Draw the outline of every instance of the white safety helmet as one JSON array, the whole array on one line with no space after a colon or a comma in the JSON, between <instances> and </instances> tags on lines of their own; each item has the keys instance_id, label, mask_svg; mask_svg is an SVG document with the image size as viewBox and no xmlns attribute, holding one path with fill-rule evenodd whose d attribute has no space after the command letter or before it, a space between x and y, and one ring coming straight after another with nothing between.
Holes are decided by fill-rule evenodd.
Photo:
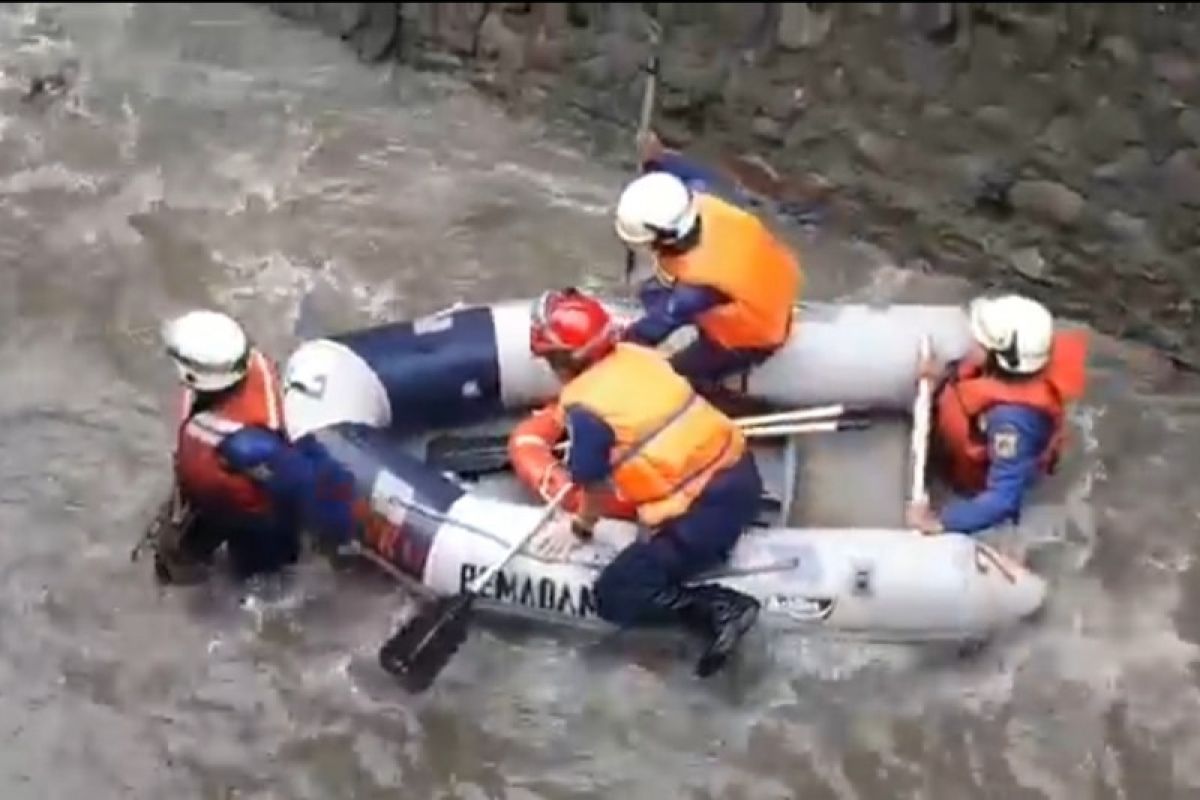
<instances>
[{"instance_id":1,"label":"white safety helmet","mask_svg":"<svg viewBox=\"0 0 1200 800\"><path fill-rule=\"evenodd\" d=\"M994 354L1000 367L1011 373L1025 375L1036 373L1048 363L1054 335L1054 325L1052 315L1046 307L1034 300L1019 295L1006 295L997 297L976 299L969 306L969 320L972 336L985 349Z\"/></svg>"},{"instance_id":2,"label":"white safety helmet","mask_svg":"<svg viewBox=\"0 0 1200 800\"><path fill-rule=\"evenodd\" d=\"M226 314L207 310L193 310L165 323L162 329L162 336L168 354L177 368L181 382L196 391L213 392L225 389L237 383L246 374L250 347L248 338L240 324Z\"/></svg>"},{"instance_id":3,"label":"white safety helmet","mask_svg":"<svg viewBox=\"0 0 1200 800\"><path fill-rule=\"evenodd\" d=\"M664 172L653 172L638 177L626 186L619 198L615 216L615 225L618 236L628 245L644 246L656 240L677 240L688 235L698 223L698 212L694 196L686 184L674 175Z\"/></svg>"}]
</instances>

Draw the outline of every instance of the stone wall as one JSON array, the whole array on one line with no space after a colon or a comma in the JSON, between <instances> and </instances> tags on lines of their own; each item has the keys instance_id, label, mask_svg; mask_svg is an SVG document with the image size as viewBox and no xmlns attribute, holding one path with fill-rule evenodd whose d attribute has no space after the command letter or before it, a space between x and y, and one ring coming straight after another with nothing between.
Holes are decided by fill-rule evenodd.
<instances>
[{"instance_id":1,"label":"stone wall","mask_svg":"<svg viewBox=\"0 0 1200 800\"><path fill-rule=\"evenodd\" d=\"M673 4L271 4L277 13L341 36L367 63L398 59L419 68L459 70L481 88L525 110L583 115L595 121L599 140L620 141L627 158L643 85L641 70L651 52L647 18L662 24L661 71L654 125L667 141L712 159L790 213L874 241L903 261L972 278L983 285L1017 288L1108 332L1153 343L1186 364L1200 364L1200 28L1200 4Z\"/></svg>"}]
</instances>

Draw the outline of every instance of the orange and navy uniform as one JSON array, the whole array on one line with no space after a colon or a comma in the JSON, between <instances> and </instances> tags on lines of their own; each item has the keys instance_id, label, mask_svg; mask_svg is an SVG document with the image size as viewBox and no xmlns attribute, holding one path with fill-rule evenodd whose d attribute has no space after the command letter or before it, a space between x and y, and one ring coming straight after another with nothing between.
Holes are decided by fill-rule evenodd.
<instances>
[{"instance_id":1,"label":"orange and navy uniform","mask_svg":"<svg viewBox=\"0 0 1200 800\"><path fill-rule=\"evenodd\" d=\"M282 436L282 397L275 369L264 355L254 350L248 358L246 376L237 386L218 396L210 406L200 409L195 408L195 395L185 390L182 406L181 422L175 454L175 472L181 489L192 504L205 509L213 508L250 514L264 513L271 504L267 492L251 475L237 471L238 450L236 434L245 429L260 428Z\"/></svg>"},{"instance_id":2,"label":"orange and navy uniform","mask_svg":"<svg viewBox=\"0 0 1200 800\"><path fill-rule=\"evenodd\" d=\"M585 412L606 428L602 474L578 474L581 462L595 469L602 453L594 451L595 443L579 442L573 435L568 467L577 483L594 483L597 479L610 478L617 496L636 506L639 521L653 527L685 513L715 474L737 463L747 448L740 429L699 395L656 351L623 342L610 354L562 387L558 404L566 413Z\"/></svg>"},{"instance_id":3,"label":"orange and navy uniform","mask_svg":"<svg viewBox=\"0 0 1200 800\"><path fill-rule=\"evenodd\" d=\"M645 313L625 331L627 341L654 346L684 325L693 324L699 329L701 348L677 359L676 369L690 378L716 379L760 362L783 345L790 334L796 299L805 282L798 257L753 214L711 193L697 192L701 229L698 243L684 251L656 253L657 275L643 285L638 293ZM668 167L668 171L687 181L687 171Z\"/></svg>"},{"instance_id":4,"label":"orange and navy uniform","mask_svg":"<svg viewBox=\"0 0 1200 800\"><path fill-rule=\"evenodd\" d=\"M621 626L662 617L667 600L683 579L722 563L757 515L763 486L753 457L738 426L704 400L658 351L624 342L562 389L557 408L568 431L570 446L566 467L572 481L593 491L603 486L612 491L620 502L629 503L651 537L628 546L600 573L595 588L599 616Z\"/></svg>"},{"instance_id":5,"label":"orange and navy uniform","mask_svg":"<svg viewBox=\"0 0 1200 800\"><path fill-rule=\"evenodd\" d=\"M1086 380L1087 339L1082 330L1056 334L1049 364L1038 374L1022 380L1003 379L987 374L978 360L965 360L952 366L950 374L937 393L934 408L936 443L949 483L966 498L947 504L940 517L944 529L970 533L1019 517L1025 493L1054 469L1066 443L1066 407L1082 395Z\"/></svg>"},{"instance_id":6,"label":"orange and navy uniform","mask_svg":"<svg viewBox=\"0 0 1200 800\"><path fill-rule=\"evenodd\" d=\"M298 552L300 511L312 487L312 470L290 446L283 429L281 392L275 369L264 355L254 350L248 359L246 377L236 386L198 401L192 393L185 392L174 462L176 480L182 494L201 516L198 537L207 543L196 547L207 553L227 542L236 571L243 574L272 571L295 559Z\"/></svg>"}]
</instances>

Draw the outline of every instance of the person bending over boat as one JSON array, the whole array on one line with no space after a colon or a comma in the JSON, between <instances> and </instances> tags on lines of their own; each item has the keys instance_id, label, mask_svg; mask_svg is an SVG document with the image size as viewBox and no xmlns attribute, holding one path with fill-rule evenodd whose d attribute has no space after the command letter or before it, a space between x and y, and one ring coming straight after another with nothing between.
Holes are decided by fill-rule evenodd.
<instances>
[{"instance_id":1,"label":"person bending over boat","mask_svg":"<svg viewBox=\"0 0 1200 800\"><path fill-rule=\"evenodd\" d=\"M269 359L251 344L241 325L223 313L196 309L166 322L163 329L164 344L184 388L179 428L173 461L175 481L172 504L177 514L168 536L156 543L156 573L164 583L193 583L204 579L216 551L225 544L235 578L278 572L298 559L302 521L311 518L318 470L287 438L282 417L282 393L276 369Z\"/></svg>"},{"instance_id":2,"label":"person bending over boat","mask_svg":"<svg viewBox=\"0 0 1200 800\"><path fill-rule=\"evenodd\" d=\"M598 577L595 587L598 614L620 627L676 623L708 640L695 672L702 677L718 671L757 618L760 604L753 598L720 585L683 586L683 581L724 561L756 514L763 485L755 461L737 425L696 393L657 350L618 340L617 329L602 303L574 289L545 293L536 303L531 331L530 350L546 361L564 383L553 412L562 415L571 440L566 465L572 481L583 489L582 507L578 515L567 515L538 539L533 548L545 557L562 557L580 541L589 539L610 482L619 496L636 506L636 515L649 534L620 552Z\"/></svg>"},{"instance_id":3,"label":"person bending over boat","mask_svg":"<svg viewBox=\"0 0 1200 800\"><path fill-rule=\"evenodd\" d=\"M791 331L794 305L804 283L799 257L753 214L718 196L712 188L715 177L679 156L651 146L642 161L645 172L626 186L618 200L615 215L615 230L627 247L648 249L654 258L656 275L638 289L643 315L624 330L626 341L655 347L682 326L696 325L697 340L671 357L671 365L700 391L714 398L725 394L719 382L763 362L786 342Z\"/></svg>"},{"instance_id":4,"label":"person bending over boat","mask_svg":"<svg viewBox=\"0 0 1200 800\"><path fill-rule=\"evenodd\" d=\"M1067 405L1082 396L1086 380L1087 341L1084 331L1055 332L1052 315L1042 304L1022 296L1008 295L974 300L969 309L969 325L975 345L965 358L941 368L931 360L921 363L920 375L936 382L933 397L933 431L931 461L956 492L963 495L935 514L927 504L912 504L908 510L908 524L926 533L953 531L971 534L1008 521L1018 522L1027 492L1054 469L1064 446Z\"/></svg>"}]
</instances>

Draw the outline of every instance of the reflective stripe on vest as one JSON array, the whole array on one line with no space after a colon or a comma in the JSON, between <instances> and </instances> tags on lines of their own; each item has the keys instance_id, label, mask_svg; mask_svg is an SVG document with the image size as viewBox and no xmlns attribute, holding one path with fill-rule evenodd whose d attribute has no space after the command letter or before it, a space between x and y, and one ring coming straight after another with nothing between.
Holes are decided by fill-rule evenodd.
<instances>
[{"instance_id":1,"label":"reflective stripe on vest","mask_svg":"<svg viewBox=\"0 0 1200 800\"><path fill-rule=\"evenodd\" d=\"M244 425L208 411L197 414L190 418L185 427L185 433L214 448L218 446L224 438L242 429Z\"/></svg>"}]
</instances>

